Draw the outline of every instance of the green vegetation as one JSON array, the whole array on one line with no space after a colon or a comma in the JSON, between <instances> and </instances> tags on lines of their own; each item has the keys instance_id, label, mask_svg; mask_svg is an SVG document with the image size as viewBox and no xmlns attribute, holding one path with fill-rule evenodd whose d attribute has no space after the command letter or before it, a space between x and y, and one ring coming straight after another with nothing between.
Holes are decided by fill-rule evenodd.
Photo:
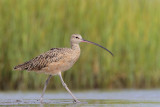
<instances>
[{"instance_id":1,"label":"green vegetation","mask_svg":"<svg viewBox=\"0 0 160 107\"><path fill-rule=\"evenodd\" d=\"M103 89L114 88L155 88L160 87L160 39L159 35L160 31L160 0L0 0L0 90L15 89L42 89L42 88L47 77L45 74L38 74L34 72L18 71L13 71L13 67L26 61L54 47L70 47L70 35L74 33L79 33L86 39L100 44L107 48L114 53L114 58L107 52L93 45L85 43L81 43L81 55L78 61L70 70L63 73L64 80L71 89L90 89L99 88ZM62 88L59 77L55 76L49 84L48 89L55 88Z\"/></svg>"}]
</instances>

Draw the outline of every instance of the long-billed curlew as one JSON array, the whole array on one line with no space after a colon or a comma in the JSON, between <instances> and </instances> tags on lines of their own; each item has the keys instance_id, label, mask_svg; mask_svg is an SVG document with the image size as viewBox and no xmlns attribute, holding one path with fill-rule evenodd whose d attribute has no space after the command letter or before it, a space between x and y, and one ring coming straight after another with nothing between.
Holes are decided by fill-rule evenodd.
<instances>
[{"instance_id":1,"label":"long-billed curlew","mask_svg":"<svg viewBox=\"0 0 160 107\"><path fill-rule=\"evenodd\" d=\"M79 43L81 42L85 42L93 44L98 46L106 50L112 55L113 55L109 50L100 45L93 42L88 41L83 39L82 38L80 34L73 34L71 37L70 41L71 43L71 48L53 48L46 52L41 54L33 59L22 64L18 65L14 67L14 70L22 71L23 70L39 72L45 73L50 75L49 76L45 83L45 84L42 95L40 100L42 104L44 94L48 83L52 76L55 75L59 75L59 76L61 80L62 84L65 88L70 94L73 98L75 103L79 103L80 102L72 93L67 86L63 80L62 75L61 77L61 72L65 71L71 68L75 62L76 62L80 55L80 50Z\"/></svg>"}]
</instances>

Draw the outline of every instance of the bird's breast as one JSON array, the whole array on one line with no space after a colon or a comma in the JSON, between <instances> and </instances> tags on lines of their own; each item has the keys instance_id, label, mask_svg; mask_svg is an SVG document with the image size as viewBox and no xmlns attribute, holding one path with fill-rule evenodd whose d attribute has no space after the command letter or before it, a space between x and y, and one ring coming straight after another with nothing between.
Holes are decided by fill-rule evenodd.
<instances>
[{"instance_id":1,"label":"bird's breast","mask_svg":"<svg viewBox=\"0 0 160 107\"><path fill-rule=\"evenodd\" d=\"M52 63L47 66L49 67L46 67L42 70L45 70L46 73L54 75L58 74L58 72L62 72L67 70L71 68L73 65L78 59L80 55L80 52L75 52L77 51L70 53L64 55L61 59L62 60L60 60L56 62L52 62Z\"/></svg>"}]
</instances>

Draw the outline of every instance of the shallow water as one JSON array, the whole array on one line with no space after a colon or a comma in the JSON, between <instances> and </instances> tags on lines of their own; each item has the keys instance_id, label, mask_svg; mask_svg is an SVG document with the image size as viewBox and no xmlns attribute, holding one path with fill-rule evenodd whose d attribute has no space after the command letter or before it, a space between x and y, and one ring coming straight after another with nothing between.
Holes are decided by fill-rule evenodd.
<instances>
[{"instance_id":1,"label":"shallow water","mask_svg":"<svg viewBox=\"0 0 160 107\"><path fill-rule=\"evenodd\" d=\"M88 91L78 92L74 92L75 96L83 103L75 104L73 104L73 101L70 95L66 92L46 92L46 93L44 97L44 103L42 104L41 105L39 99L41 95L41 93L39 92L0 92L0 105L9 105L28 106L72 106L102 106L121 107L145 107L159 107L160 105L160 90L123 90L119 91Z\"/></svg>"}]
</instances>

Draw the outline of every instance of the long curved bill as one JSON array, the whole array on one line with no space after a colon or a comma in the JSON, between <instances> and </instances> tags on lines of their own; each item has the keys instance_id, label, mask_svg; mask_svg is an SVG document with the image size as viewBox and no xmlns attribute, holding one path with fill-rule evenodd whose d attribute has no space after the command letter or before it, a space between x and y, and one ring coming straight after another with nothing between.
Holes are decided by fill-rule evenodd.
<instances>
[{"instance_id":1,"label":"long curved bill","mask_svg":"<svg viewBox=\"0 0 160 107\"><path fill-rule=\"evenodd\" d=\"M106 50L107 51L113 56L113 53L109 51L109 50L98 44L87 40L82 39L81 43L82 42L84 42L93 44L98 46Z\"/></svg>"}]
</instances>

